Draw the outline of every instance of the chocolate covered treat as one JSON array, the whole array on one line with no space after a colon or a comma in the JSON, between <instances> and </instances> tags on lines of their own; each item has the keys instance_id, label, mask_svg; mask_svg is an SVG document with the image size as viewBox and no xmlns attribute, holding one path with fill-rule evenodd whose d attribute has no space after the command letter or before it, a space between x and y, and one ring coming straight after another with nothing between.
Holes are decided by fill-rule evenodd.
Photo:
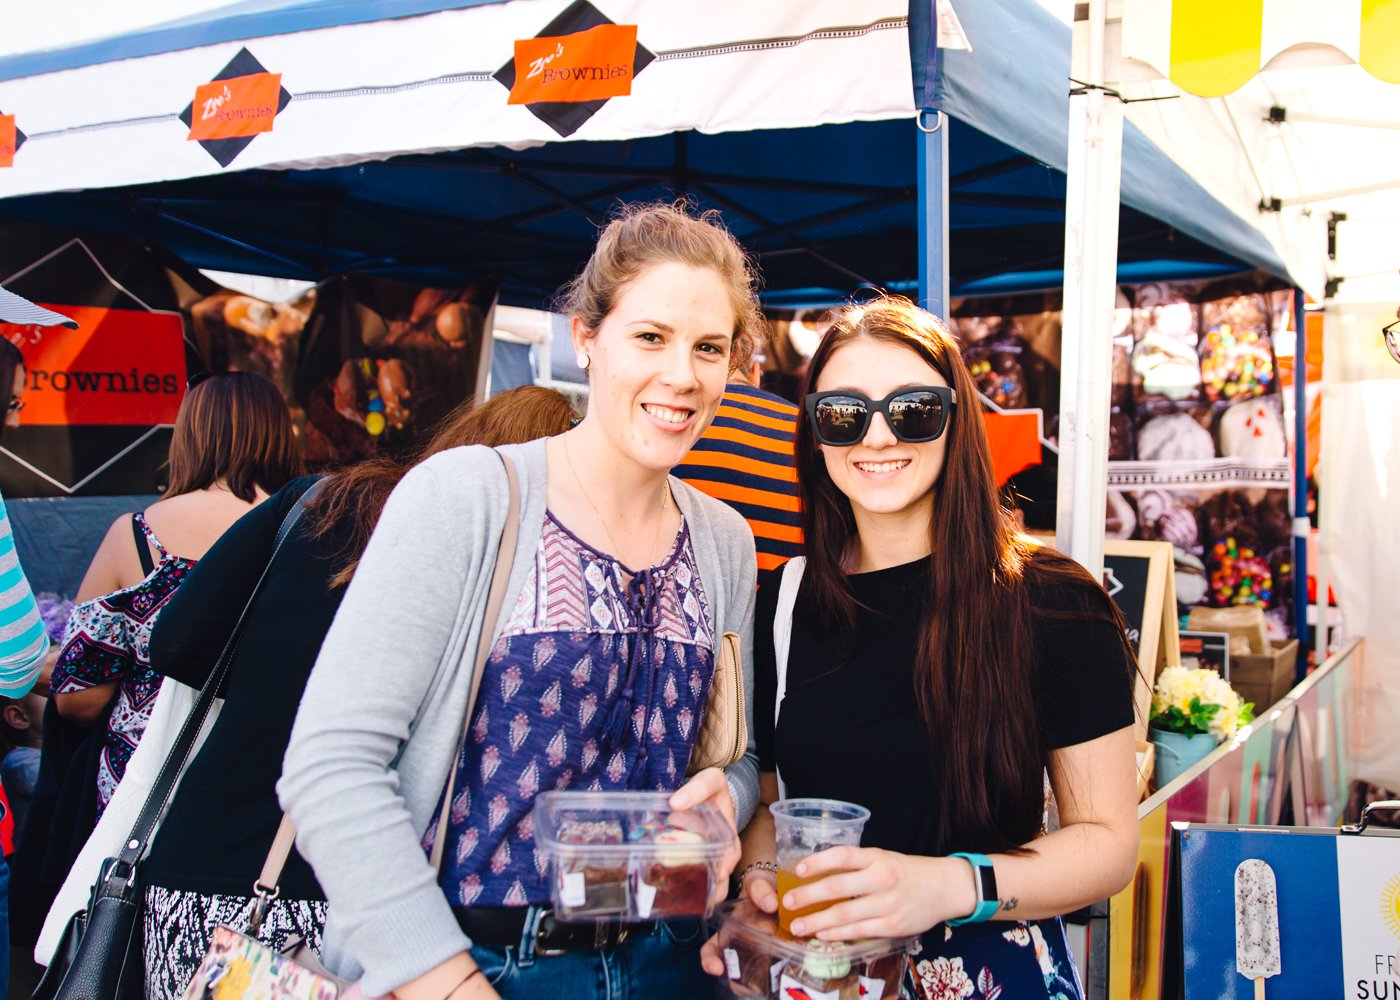
<instances>
[{"instance_id":1,"label":"chocolate covered treat","mask_svg":"<svg viewBox=\"0 0 1400 1000\"><path fill-rule=\"evenodd\" d=\"M560 897L567 911L567 919L595 916L617 916L627 914L629 898L629 872L626 856L619 855L616 860L601 861L597 858L561 859L556 877L560 880ZM561 844L584 846L619 845L623 843L622 825L617 820L564 820L559 825L557 838Z\"/></svg>"},{"instance_id":2,"label":"chocolate covered treat","mask_svg":"<svg viewBox=\"0 0 1400 1000\"><path fill-rule=\"evenodd\" d=\"M1003 331L991 335L968 345L963 352L966 363L980 393L999 407L1006 409L1020 409L1029 405L1023 358L1030 354L1029 346L1023 338L1010 331Z\"/></svg>"},{"instance_id":3,"label":"chocolate covered treat","mask_svg":"<svg viewBox=\"0 0 1400 1000\"><path fill-rule=\"evenodd\" d=\"M1138 524L1137 517L1130 502L1125 494L1117 490L1109 489L1107 494L1106 537L1117 539L1128 539L1133 537Z\"/></svg>"},{"instance_id":4,"label":"chocolate covered treat","mask_svg":"<svg viewBox=\"0 0 1400 1000\"><path fill-rule=\"evenodd\" d=\"M1258 459L1278 459L1286 457L1286 442L1280 402L1276 396L1244 400L1231 404L1221 416L1219 427L1220 453L1224 456Z\"/></svg>"},{"instance_id":5,"label":"chocolate covered treat","mask_svg":"<svg viewBox=\"0 0 1400 1000\"><path fill-rule=\"evenodd\" d=\"M1144 461L1176 461L1207 460L1215 457L1215 446L1209 432L1188 413L1176 413L1153 417L1140 428L1137 436L1138 458Z\"/></svg>"},{"instance_id":6,"label":"chocolate covered treat","mask_svg":"<svg viewBox=\"0 0 1400 1000\"><path fill-rule=\"evenodd\" d=\"M1110 412L1109 431L1109 461L1133 460L1134 456L1134 441L1132 416L1116 407Z\"/></svg>"},{"instance_id":7,"label":"chocolate covered treat","mask_svg":"<svg viewBox=\"0 0 1400 1000\"><path fill-rule=\"evenodd\" d=\"M810 940L803 957L789 960L779 975L778 996L786 1000L860 1000L860 977L846 953L847 947L844 943Z\"/></svg>"},{"instance_id":8,"label":"chocolate covered treat","mask_svg":"<svg viewBox=\"0 0 1400 1000\"><path fill-rule=\"evenodd\" d=\"M1197 353L1197 308L1170 285L1160 283L1141 287L1138 292L1138 301L1133 316L1137 342L1133 350L1131 364L1140 398L1163 397L1175 401L1200 398L1201 371Z\"/></svg>"},{"instance_id":9,"label":"chocolate covered treat","mask_svg":"<svg viewBox=\"0 0 1400 1000\"><path fill-rule=\"evenodd\" d=\"M711 868L703 849L704 839L698 832L668 826L647 834L643 842L655 846L654 856L640 864L634 895L638 917L648 919L702 915L707 912L713 884Z\"/></svg>"}]
</instances>

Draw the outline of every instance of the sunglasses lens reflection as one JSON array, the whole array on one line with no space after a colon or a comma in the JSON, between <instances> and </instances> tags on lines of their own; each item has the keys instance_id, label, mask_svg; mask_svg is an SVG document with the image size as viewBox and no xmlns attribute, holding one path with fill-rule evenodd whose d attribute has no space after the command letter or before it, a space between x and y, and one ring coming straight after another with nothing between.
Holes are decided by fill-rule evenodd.
<instances>
[{"instance_id":1,"label":"sunglasses lens reflection","mask_svg":"<svg viewBox=\"0 0 1400 1000\"><path fill-rule=\"evenodd\" d=\"M922 441L936 438L942 431L945 417L945 413L941 397L931 392L917 391L903 394L889 401L889 413L895 434L908 441Z\"/></svg>"},{"instance_id":2,"label":"sunglasses lens reflection","mask_svg":"<svg viewBox=\"0 0 1400 1000\"><path fill-rule=\"evenodd\" d=\"M854 444L862 438L868 422L869 412L866 403L858 398L846 396L830 396L822 399L815 408L816 429L821 440L831 444Z\"/></svg>"}]
</instances>

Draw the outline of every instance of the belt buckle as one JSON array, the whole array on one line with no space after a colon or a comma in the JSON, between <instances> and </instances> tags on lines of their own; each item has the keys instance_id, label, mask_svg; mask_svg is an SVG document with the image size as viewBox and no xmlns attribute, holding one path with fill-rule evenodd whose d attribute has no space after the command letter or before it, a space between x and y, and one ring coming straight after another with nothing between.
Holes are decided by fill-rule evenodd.
<instances>
[{"instance_id":1,"label":"belt buckle","mask_svg":"<svg viewBox=\"0 0 1400 1000\"><path fill-rule=\"evenodd\" d=\"M546 947L547 927L557 926L553 914L553 909L547 907L542 910L536 923L535 938L535 954L544 957L558 957L569 953L569 948Z\"/></svg>"}]
</instances>

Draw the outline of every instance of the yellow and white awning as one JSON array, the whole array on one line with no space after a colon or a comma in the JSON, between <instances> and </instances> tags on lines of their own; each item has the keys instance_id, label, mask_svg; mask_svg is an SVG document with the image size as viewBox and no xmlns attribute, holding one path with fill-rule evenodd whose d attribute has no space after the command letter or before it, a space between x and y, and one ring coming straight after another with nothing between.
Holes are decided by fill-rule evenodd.
<instances>
[{"instance_id":1,"label":"yellow and white awning","mask_svg":"<svg viewBox=\"0 0 1400 1000\"><path fill-rule=\"evenodd\" d=\"M1233 93L1263 69L1355 62L1379 80L1400 84L1400 0L1125 0L1122 9L1122 55L1149 65L1184 90L1207 98Z\"/></svg>"}]
</instances>

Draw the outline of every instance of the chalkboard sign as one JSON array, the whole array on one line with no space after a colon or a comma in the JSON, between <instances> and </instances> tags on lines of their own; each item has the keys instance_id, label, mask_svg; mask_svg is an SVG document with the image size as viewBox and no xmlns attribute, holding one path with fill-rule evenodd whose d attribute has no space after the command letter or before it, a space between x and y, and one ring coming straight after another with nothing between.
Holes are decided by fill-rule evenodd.
<instances>
[{"instance_id":1,"label":"chalkboard sign","mask_svg":"<svg viewBox=\"0 0 1400 1000\"><path fill-rule=\"evenodd\" d=\"M1141 674L1135 698L1138 738L1145 738L1151 698L1151 686L1163 666L1180 664L1173 566L1173 551L1171 543L1124 540L1106 540L1104 550L1104 587L1122 612L1127 624L1130 642L1138 656Z\"/></svg>"}]
</instances>

